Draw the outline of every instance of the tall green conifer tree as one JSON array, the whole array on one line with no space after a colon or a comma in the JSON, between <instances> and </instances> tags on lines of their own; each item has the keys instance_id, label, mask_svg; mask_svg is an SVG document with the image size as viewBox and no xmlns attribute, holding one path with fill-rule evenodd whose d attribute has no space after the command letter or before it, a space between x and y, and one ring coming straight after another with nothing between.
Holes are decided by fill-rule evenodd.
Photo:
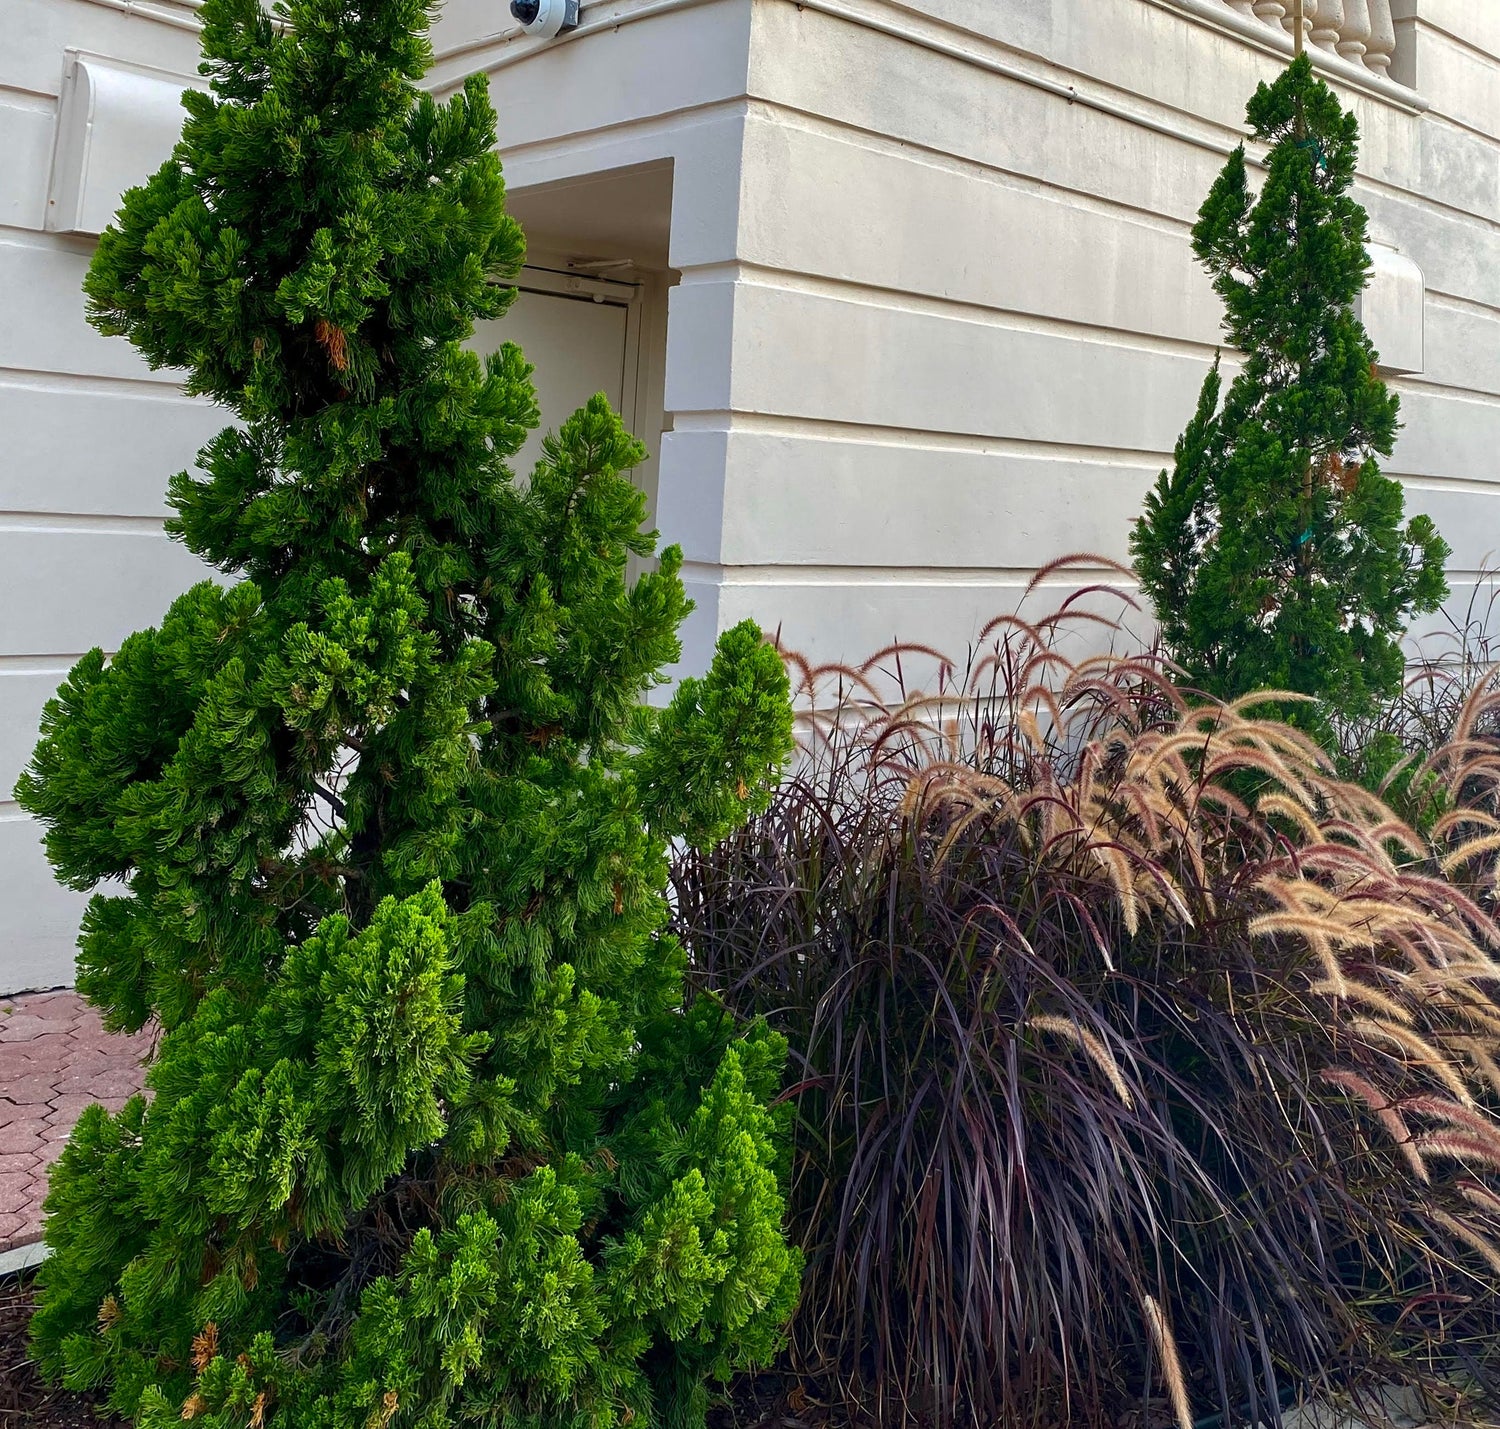
<instances>
[{"instance_id":1,"label":"tall green conifer tree","mask_svg":"<svg viewBox=\"0 0 1500 1429\"><path fill-rule=\"evenodd\" d=\"M508 305L524 247L505 200L485 82L439 105L414 88L431 59L423 0L289 0L274 23L255 0L205 0L206 94L188 93L181 143L103 237L86 282L90 316L237 418L171 483L174 534L231 579L197 586L108 661L97 651L80 661L51 705L19 798L46 824L49 858L71 887L125 886L90 903L80 941L79 986L117 1029L161 1024L146 1097L85 1114L53 1175L35 1343L44 1368L158 1429L188 1420L217 1429L597 1429L702 1424L708 1380L772 1353L797 1292L797 1257L783 1240L780 1131L769 1107L784 1049L763 1030L740 1036L711 1001L686 1001L681 950L663 933L668 842L715 840L761 807L791 744L787 678L750 625L725 635L706 679L684 681L664 709L643 706L687 610L676 549L627 587L626 558L652 552L641 496L624 474L644 453L600 397L566 421L525 481L506 465L538 420L528 366L513 345L482 361L459 344Z\"/></svg>"},{"instance_id":2,"label":"tall green conifer tree","mask_svg":"<svg viewBox=\"0 0 1500 1429\"><path fill-rule=\"evenodd\" d=\"M1399 689L1405 667L1400 641L1413 615L1436 610L1448 593L1443 568L1449 550L1425 515L1403 524L1403 490L1379 471L1376 457L1391 455L1399 405L1375 372L1376 355L1354 308L1367 276L1366 215L1350 194L1357 153L1357 125L1303 55L1272 85L1261 85L1247 108L1251 131L1270 146L1263 189L1252 198L1243 145L1234 152L1200 211L1192 242L1225 305L1225 333L1246 358L1220 409L1221 380L1217 364L1204 383L1197 413L1178 444L1173 470L1162 473L1131 536L1136 572L1156 608L1166 649L1196 686L1225 699L1268 687L1317 696L1326 712L1356 717Z\"/></svg>"}]
</instances>

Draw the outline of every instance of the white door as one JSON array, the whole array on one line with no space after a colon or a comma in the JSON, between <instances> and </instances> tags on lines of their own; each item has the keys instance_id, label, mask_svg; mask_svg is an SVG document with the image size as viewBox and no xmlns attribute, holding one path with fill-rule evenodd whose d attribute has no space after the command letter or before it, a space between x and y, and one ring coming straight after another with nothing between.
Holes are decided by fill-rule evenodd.
<instances>
[{"instance_id":1,"label":"white door","mask_svg":"<svg viewBox=\"0 0 1500 1429\"><path fill-rule=\"evenodd\" d=\"M504 318L479 324L469 346L482 354L496 350L506 341L518 344L535 370L533 375L541 417L540 425L511 464L518 475L528 476L541 452L542 436L558 429L567 418L597 392L603 392L629 426L635 413L626 409L627 398L634 402L633 377L627 380L631 329L629 308L625 302L564 295L522 288Z\"/></svg>"}]
</instances>

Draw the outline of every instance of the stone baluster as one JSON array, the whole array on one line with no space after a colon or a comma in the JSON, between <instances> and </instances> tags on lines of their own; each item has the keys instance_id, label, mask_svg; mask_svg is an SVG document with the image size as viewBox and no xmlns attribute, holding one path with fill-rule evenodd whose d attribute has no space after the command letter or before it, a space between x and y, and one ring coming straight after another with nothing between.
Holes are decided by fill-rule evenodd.
<instances>
[{"instance_id":1,"label":"stone baluster","mask_svg":"<svg viewBox=\"0 0 1500 1429\"><path fill-rule=\"evenodd\" d=\"M1337 48L1338 54L1357 63L1362 63L1371 37L1371 15L1370 0L1344 0L1345 17Z\"/></svg>"},{"instance_id":2,"label":"stone baluster","mask_svg":"<svg viewBox=\"0 0 1500 1429\"><path fill-rule=\"evenodd\" d=\"M1370 28L1370 35L1366 43L1364 62L1371 70L1381 74L1388 73L1396 45L1396 37L1391 0L1367 0Z\"/></svg>"},{"instance_id":3,"label":"stone baluster","mask_svg":"<svg viewBox=\"0 0 1500 1429\"><path fill-rule=\"evenodd\" d=\"M1310 41L1326 51L1335 52L1345 20L1344 0L1312 0L1309 9L1311 21Z\"/></svg>"},{"instance_id":4,"label":"stone baluster","mask_svg":"<svg viewBox=\"0 0 1500 1429\"><path fill-rule=\"evenodd\" d=\"M1319 48L1365 66L1383 76L1390 70L1397 41L1392 0L1304 0L1306 40ZM1257 18L1267 25L1290 32L1295 24L1295 0L1224 0L1228 8L1240 14Z\"/></svg>"}]
</instances>

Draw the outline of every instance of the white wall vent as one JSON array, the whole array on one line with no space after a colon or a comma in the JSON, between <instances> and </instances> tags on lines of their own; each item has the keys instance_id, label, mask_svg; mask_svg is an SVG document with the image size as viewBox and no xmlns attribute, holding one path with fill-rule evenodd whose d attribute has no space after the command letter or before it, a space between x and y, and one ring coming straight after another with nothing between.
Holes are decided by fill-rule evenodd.
<instances>
[{"instance_id":1,"label":"white wall vent","mask_svg":"<svg viewBox=\"0 0 1500 1429\"><path fill-rule=\"evenodd\" d=\"M1419 374L1425 370L1425 276L1414 261L1393 247L1371 242L1368 246L1371 266L1368 283L1358 302L1360 316L1378 355L1378 370L1392 374Z\"/></svg>"},{"instance_id":2,"label":"white wall vent","mask_svg":"<svg viewBox=\"0 0 1500 1429\"><path fill-rule=\"evenodd\" d=\"M145 181L159 168L178 139L185 116L179 100L184 88L205 88L203 80L69 50L66 54L49 188L46 227L53 231L97 235L112 221L124 191Z\"/></svg>"}]
</instances>

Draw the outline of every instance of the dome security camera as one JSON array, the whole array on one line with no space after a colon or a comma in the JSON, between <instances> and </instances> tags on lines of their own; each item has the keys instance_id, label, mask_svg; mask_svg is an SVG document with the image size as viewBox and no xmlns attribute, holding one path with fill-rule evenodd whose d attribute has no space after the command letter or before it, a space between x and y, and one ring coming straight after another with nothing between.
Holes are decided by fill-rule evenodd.
<instances>
[{"instance_id":1,"label":"dome security camera","mask_svg":"<svg viewBox=\"0 0 1500 1429\"><path fill-rule=\"evenodd\" d=\"M526 33L544 38L550 38L578 26L580 0L510 0L509 12L523 27Z\"/></svg>"}]
</instances>

